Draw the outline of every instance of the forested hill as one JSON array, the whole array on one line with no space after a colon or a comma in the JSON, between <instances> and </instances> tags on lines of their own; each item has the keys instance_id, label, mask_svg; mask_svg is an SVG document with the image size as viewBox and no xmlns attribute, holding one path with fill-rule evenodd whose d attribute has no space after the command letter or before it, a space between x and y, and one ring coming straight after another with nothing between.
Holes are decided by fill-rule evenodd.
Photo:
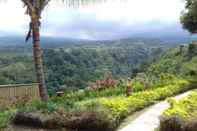
<instances>
[{"instance_id":1,"label":"forested hill","mask_svg":"<svg viewBox=\"0 0 197 131\"><path fill-rule=\"evenodd\" d=\"M152 61L147 61L146 64L147 65L146 67L142 66L144 71L149 79L155 79L159 77L164 77L168 75L172 75L177 77L181 77L187 79L193 78L197 78L197 44L196 42L192 42L194 43L180 45L175 48L169 49L169 50L164 52L159 58ZM138 68L141 69L142 69L142 68Z\"/></svg>"},{"instance_id":2,"label":"forested hill","mask_svg":"<svg viewBox=\"0 0 197 131\"><path fill-rule=\"evenodd\" d=\"M121 39L111 40L88 40L80 39L62 38L44 37L41 38L42 46L44 48L50 48L65 47L81 46L93 45L93 46L97 45L98 46L105 46L116 45L118 46L119 44L128 45L136 45L141 44L145 46L161 45L166 46L174 46L178 44L179 43L174 42L173 43L169 40L166 38L155 38L137 37L130 37ZM30 42L27 44L26 45L24 36L12 36L6 37L0 36L0 45L1 49L3 47L20 46L24 46L26 47L31 46L31 42ZM183 39L179 39L175 37L173 37L173 40L181 41L184 42L188 40L188 38ZM182 42L178 42L180 43Z\"/></svg>"},{"instance_id":3,"label":"forested hill","mask_svg":"<svg viewBox=\"0 0 197 131\"><path fill-rule=\"evenodd\" d=\"M139 38L130 38L118 40L89 41L85 40L75 40L71 39L67 40L60 39L56 41L54 38L48 39L42 39L44 57L45 73L47 84L50 89L55 90L58 88L83 88L87 86L88 82L95 81L99 79L103 79L107 74L112 74L114 79L124 79L129 77L133 77L138 71L144 69L148 63L143 61L155 59L165 50L178 45L164 42L157 39ZM23 40L20 38L13 38L14 42L12 44L12 39L8 40L8 38L4 37L4 41L0 39L0 43L5 43L0 45L0 84L25 83L30 83L35 82L35 78L33 61L31 48L31 44L19 44ZM141 64L139 63L143 63L139 70L136 66Z\"/></svg>"},{"instance_id":4,"label":"forested hill","mask_svg":"<svg viewBox=\"0 0 197 131\"><path fill-rule=\"evenodd\" d=\"M98 41L88 40L77 39L63 38L43 37L41 39L41 45L43 49L53 49L62 48L66 49L73 48L100 48L104 49L111 48L123 48L121 47L128 48L126 47L133 48L141 48L145 49L156 48L160 48L164 49L174 47L180 44L181 43L173 43L169 41L166 39L157 39L141 37L135 37L113 40L102 40ZM0 36L0 55L4 55L5 57L5 54L12 55L32 55L32 47L31 42L25 43L24 36L14 36L4 37ZM179 41L183 41L183 43L186 39L182 40L177 40Z\"/></svg>"}]
</instances>

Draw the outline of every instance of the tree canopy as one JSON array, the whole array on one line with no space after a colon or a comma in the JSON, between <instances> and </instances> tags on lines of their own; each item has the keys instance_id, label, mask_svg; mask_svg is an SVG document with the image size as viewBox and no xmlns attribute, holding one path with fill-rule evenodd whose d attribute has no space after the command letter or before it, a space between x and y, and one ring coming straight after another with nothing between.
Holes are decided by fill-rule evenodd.
<instances>
[{"instance_id":1,"label":"tree canopy","mask_svg":"<svg viewBox=\"0 0 197 131\"><path fill-rule=\"evenodd\" d=\"M183 26L183 28L187 30L191 33L193 33L191 34L197 33L197 0L185 0L186 4L185 5L185 9L182 13L181 18L181 22Z\"/></svg>"}]
</instances>

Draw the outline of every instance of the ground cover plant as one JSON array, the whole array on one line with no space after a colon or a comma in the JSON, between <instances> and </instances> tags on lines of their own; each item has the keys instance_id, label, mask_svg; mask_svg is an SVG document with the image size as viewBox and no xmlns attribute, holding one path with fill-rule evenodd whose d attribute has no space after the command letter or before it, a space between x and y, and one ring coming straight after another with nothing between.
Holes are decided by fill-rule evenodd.
<instances>
[{"instance_id":1,"label":"ground cover plant","mask_svg":"<svg viewBox=\"0 0 197 131\"><path fill-rule=\"evenodd\" d=\"M194 91L191 95L186 98L182 99L183 100L176 101L172 99L169 99L170 107L170 108L166 110L161 118L160 125L160 131L167 131L165 130L172 131L176 130L181 131L195 131L197 128L197 91Z\"/></svg>"},{"instance_id":2,"label":"ground cover plant","mask_svg":"<svg viewBox=\"0 0 197 131\"><path fill-rule=\"evenodd\" d=\"M12 122L18 122L15 124L25 124L25 121L20 122L21 120L25 120L30 123L36 119L37 123L39 121L41 123L37 124L43 128L68 128L82 130L90 130L94 129L96 131L102 130L105 131L114 130L126 116L136 111L144 108L149 105L154 104L156 101L161 100L166 98L193 88L193 86L191 86L189 81L181 79L177 80L172 84L168 84L164 86L157 88L151 88L146 90L133 92L128 98L123 92L116 95L111 96L102 92L107 92L107 89L102 91L100 96L92 97L90 94L90 100L86 95L84 99L78 99L79 96L74 97L74 95L69 99L65 99L65 96L61 97L53 98L47 103L43 102L37 100L29 102L25 102L25 104L12 105L12 108L7 107L6 109L2 109L0 117L1 128L5 128ZM85 123L93 123L91 124L83 124ZM111 91L111 88L108 89Z\"/></svg>"}]
</instances>

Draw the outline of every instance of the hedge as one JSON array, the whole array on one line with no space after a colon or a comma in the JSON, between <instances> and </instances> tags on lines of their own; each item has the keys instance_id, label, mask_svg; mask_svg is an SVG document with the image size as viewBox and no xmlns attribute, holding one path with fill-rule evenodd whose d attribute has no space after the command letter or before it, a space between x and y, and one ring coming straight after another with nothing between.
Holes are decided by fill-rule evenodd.
<instances>
[{"instance_id":1,"label":"hedge","mask_svg":"<svg viewBox=\"0 0 197 131\"><path fill-rule=\"evenodd\" d=\"M105 98L101 98L99 101L99 103L109 112L106 114L110 115L110 117L114 119L117 124L119 124L125 117L134 112L144 108L150 105L155 103L157 101L162 100L168 97L175 95L184 91L192 88L192 86L190 86L189 82L184 80L178 80L176 84L172 85L165 86L161 88L153 89L151 90L134 93L131 96L127 97L119 97Z\"/></svg>"},{"instance_id":2,"label":"hedge","mask_svg":"<svg viewBox=\"0 0 197 131\"><path fill-rule=\"evenodd\" d=\"M45 114L51 114L50 122L56 123L62 126L58 128L70 128L75 130L96 131L100 130L102 128L103 131L113 131L120 124L123 119L132 113L148 106L155 103L155 102L180 93L193 88L189 81L183 80L178 80L173 84L167 85L160 88L155 88L148 90L139 92L135 92L128 97L123 96L115 96L102 98L98 98L82 101L76 102L73 106L73 108L68 110L64 107L57 104L53 102L45 103L36 102L28 105L24 108L18 110L19 114L22 111L33 113L39 112ZM93 118L92 120L93 115L95 118L93 122ZM71 125L67 123L72 123L72 127ZM52 126L57 127L56 124ZM89 123L87 124L81 124L83 123ZM17 118L17 122L19 122ZM17 115L20 116L22 115Z\"/></svg>"},{"instance_id":3,"label":"hedge","mask_svg":"<svg viewBox=\"0 0 197 131\"><path fill-rule=\"evenodd\" d=\"M178 101L171 99L169 99L170 107L170 108L165 111L164 112L162 117L161 115L160 122L160 131L181 131L196 131L197 129L197 91L194 91L191 95L186 98L183 99Z\"/></svg>"}]
</instances>

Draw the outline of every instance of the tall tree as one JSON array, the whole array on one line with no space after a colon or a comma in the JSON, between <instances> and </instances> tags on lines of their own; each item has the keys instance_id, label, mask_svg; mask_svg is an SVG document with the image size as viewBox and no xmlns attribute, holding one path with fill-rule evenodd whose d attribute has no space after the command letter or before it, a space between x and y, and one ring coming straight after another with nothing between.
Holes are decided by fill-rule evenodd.
<instances>
[{"instance_id":1,"label":"tall tree","mask_svg":"<svg viewBox=\"0 0 197 131\"><path fill-rule=\"evenodd\" d=\"M185 0L185 9L182 13L181 18L181 22L183 26L183 28L187 30L192 34L193 34L197 33L197 0Z\"/></svg>"},{"instance_id":2,"label":"tall tree","mask_svg":"<svg viewBox=\"0 0 197 131\"><path fill-rule=\"evenodd\" d=\"M43 101L48 101L48 95L46 86L45 82L43 66L42 57L42 53L40 45L40 28L41 22L40 24L41 15L44 9L49 3L49 2L53 0L20 0L23 2L26 9L26 14L30 16L30 21L31 19L29 31L26 38L26 40L27 42L32 35L33 51L33 52L35 67L36 71L37 81L39 85L39 89L41 98ZM59 1L64 1L67 5L72 6L86 5L89 3L94 3L97 1L106 1L104 0L61 0ZM4 0L0 0L1 1L6 1Z\"/></svg>"}]
</instances>

